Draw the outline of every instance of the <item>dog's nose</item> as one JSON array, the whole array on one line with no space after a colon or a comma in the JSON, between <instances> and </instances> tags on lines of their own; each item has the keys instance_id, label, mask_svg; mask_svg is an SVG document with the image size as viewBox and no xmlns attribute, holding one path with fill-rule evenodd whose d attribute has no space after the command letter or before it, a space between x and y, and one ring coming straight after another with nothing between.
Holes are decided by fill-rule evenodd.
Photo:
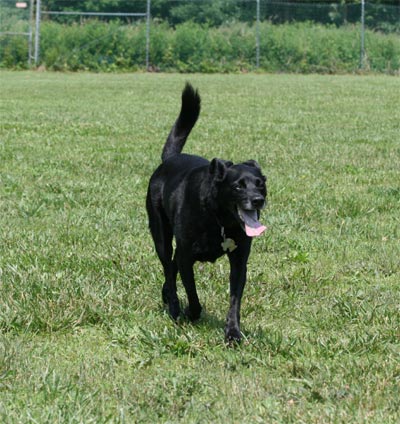
<instances>
[{"instance_id":1,"label":"dog's nose","mask_svg":"<svg viewBox=\"0 0 400 424\"><path fill-rule=\"evenodd\" d=\"M257 196L252 199L251 202L253 208L258 209L262 208L264 204L264 198L261 196Z\"/></svg>"}]
</instances>

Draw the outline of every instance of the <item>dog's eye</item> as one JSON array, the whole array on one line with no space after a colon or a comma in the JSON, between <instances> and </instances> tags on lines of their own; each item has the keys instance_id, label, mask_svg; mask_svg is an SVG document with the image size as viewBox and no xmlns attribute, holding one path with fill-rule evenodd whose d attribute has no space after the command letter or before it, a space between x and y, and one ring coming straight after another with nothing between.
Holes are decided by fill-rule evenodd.
<instances>
[{"instance_id":1,"label":"dog's eye","mask_svg":"<svg viewBox=\"0 0 400 424\"><path fill-rule=\"evenodd\" d=\"M256 187L261 187L265 184L264 183L262 180L258 179L257 179L255 183L256 185Z\"/></svg>"},{"instance_id":2,"label":"dog's eye","mask_svg":"<svg viewBox=\"0 0 400 424\"><path fill-rule=\"evenodd\" d=\"M239 180L232 185L234 186L232 186L235 191L239 191L243 189L246 189L247 187L246 181L243 179L241 179Z\"/></svg>"}]
</instances>

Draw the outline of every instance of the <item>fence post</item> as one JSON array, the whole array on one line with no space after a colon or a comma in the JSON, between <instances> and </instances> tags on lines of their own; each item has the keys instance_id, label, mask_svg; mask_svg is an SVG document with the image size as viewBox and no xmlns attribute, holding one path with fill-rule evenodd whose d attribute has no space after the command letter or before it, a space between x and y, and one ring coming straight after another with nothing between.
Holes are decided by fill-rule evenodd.
<instances>
[{"instance_id":1,"label":"fence post","mask_svg":"<svg viewBox=\"0 0 400 424\"><path fill-rule=\"evenodd\" d=\"M36 15L35 36L35 44L34 61L36 66L38 65L39 59L40 38L40 30L41 10L41 0L36 0Z\"/></svg>"},{"instance_id":2,"label":"fence post","mask_svg":"<svg viewBox=\"0 0 400 424\"><path fill-rule=\"evenodd\" d=\"M28 65L29 69L31 67L32 55L32 38L33 32L32 28L33 22L33 14L34 0L30 0L29 7L30 7L29 12L29 26L28 45Z\"/></svg>"},{"instance_id":3,"label":"fence post","mask_svg":"<svg viewBox=\"0 0 400 424\"><path fill-rule=\"evenodd\" d=\"M360 62L360 68L364 70L365 60L365 0L361 0L361 35Z\"/></svg>"},{"instance_id":4,"label":"fence post","mask_svg":"<svg viewBox=\"0 0 400 424\"><path fill-rule=\"evenodd\" d=\"M256 0L256 68L259 68L260 56L260 0Z\"/></svg>"},{"instance_id":5,"label":"fence post","mask_svg":"<svg viewBox=\"0 0 400 424\"><path fill-rule=\"evenodd\" d=\"M150 67L149 60L150 38L150 22L151 4L151 0L147 0L146 20L146 71L149 71L149 65Z\"/></svg>"}]
</instances>

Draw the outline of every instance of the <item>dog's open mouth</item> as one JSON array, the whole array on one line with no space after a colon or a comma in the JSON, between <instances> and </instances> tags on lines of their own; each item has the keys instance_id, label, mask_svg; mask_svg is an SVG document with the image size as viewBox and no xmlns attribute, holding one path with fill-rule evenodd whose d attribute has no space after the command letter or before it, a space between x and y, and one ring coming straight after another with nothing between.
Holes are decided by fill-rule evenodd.
<instances>
[{"instance_id":1,"label":"dog's open mouth","mask_svg":"<svg viewBox=\"0 0 400 424\"><path fill-rule=\"evenodd\" d=\"M266 230L266 226L263 225L258 221L257 210L244 210L239 207L237 208L239 216L243 223L246 234L250 237L255 237L260 235Z\"/></svg>"}]
</instances>

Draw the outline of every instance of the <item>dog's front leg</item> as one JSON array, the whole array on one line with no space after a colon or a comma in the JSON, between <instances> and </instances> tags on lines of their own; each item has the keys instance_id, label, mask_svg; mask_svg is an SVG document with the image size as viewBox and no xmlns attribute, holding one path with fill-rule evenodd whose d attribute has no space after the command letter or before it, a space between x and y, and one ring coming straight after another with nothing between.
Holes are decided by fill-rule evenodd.
<instances>
[{"instance_id":1,"label":"dog's front leg","mask_svg":"<svg viewBox=\"0 0 400 424\"><path fill-rule=\"evenodd\" d=\"M193 268L194 263L193 259L186 254L184 249L177 249L177 255L176 253L178 268L188 299L188 306L185 310L185 314L192 322L200 318L202 308L199 301L195 284Z\"/></svg>"},{"instance_id":2,"label":"dog's front leg","mask_svg":"<svg viewBox=\"0 0 400 424\"><path fill-rule=\"evenodd\" d=\"M241 338L240 325L240 313L241 301L246 281L247 266L247 262L250 251L251 243L251 239L249 238L238 245L238 248L228 254L230 265L230 308L227 317L225 331L225 340L229 343L240 342Z\"/></svg>"}]
</instances>

